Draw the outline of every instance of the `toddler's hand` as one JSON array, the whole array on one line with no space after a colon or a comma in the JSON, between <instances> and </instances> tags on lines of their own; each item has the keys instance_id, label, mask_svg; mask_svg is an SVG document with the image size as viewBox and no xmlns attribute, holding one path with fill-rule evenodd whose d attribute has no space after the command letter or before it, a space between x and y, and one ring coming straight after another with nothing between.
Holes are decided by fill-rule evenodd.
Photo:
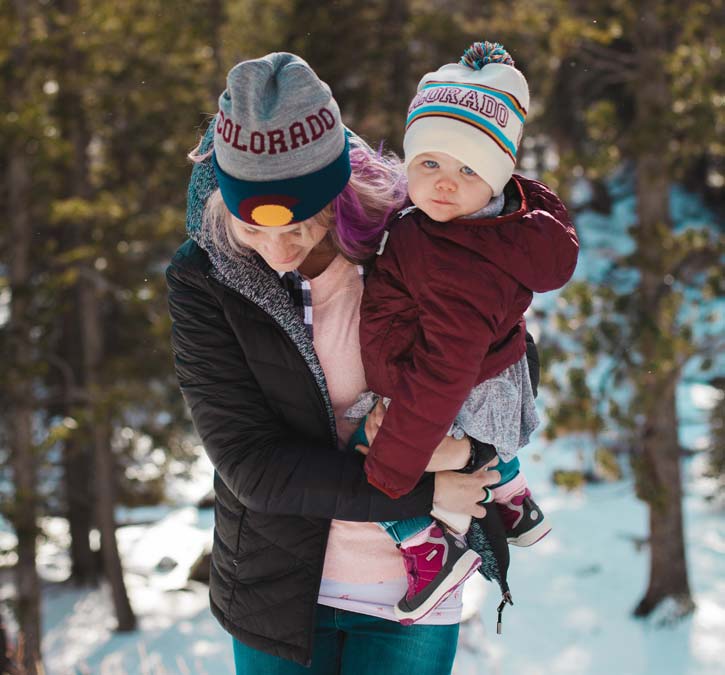
<instances>
[{"instance_id":1,"label":"toddler's hand","mask_svg":"<svg viewBox=\"0 0 725 675\"><path fill-rule=\"evenodd\" d=\"M367 455L369 451L369 447L374 441L379 429L382 424L386 409L381 400L379 400L367 416L364 428L365 433L368 442L368 446L360 444L356 445L355 449L363 454Z\"/></svg>"}]
</instances>

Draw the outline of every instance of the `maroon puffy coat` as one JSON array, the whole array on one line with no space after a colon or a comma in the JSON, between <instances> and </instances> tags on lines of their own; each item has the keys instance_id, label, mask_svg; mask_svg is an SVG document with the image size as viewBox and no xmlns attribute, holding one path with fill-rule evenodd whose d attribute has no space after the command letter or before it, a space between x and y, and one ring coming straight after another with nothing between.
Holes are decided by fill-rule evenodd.
<instances>
[{"instance_id":1,"label":"maroon puffy coat","mask_svg":"<svg viewBox=\"0 0 725 675\"><path fill-rule=\"evenodd\" d=\"M578 254L578 240L564 205L552 191L540 182L514 175L505 191L507 203L520 207L513 212L495 218L456 220L445 223L434 222L419 209L393 223L385 249L367 280L361 307L360 337L367 384L375 392L393 399L365 462L369 482L393 498L408 493L420 479L436 447L444 437L472 388L518 361L525 353L525 325L523 314L532 301L532 291L545 292L562 287L573 274Z\"/></svg>"}]
</instances>

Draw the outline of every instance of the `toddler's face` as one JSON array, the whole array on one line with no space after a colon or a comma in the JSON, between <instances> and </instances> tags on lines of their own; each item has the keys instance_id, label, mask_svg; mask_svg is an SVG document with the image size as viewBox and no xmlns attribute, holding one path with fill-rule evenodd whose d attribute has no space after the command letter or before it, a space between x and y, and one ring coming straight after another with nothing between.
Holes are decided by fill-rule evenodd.
<instances>
[{"instance_id":1,"label":"toddler's face","mask_svg":"<svg viewBox=\"0 0 725 675\"><path fill-rule=\"evenodd\" d=\"M493 195L491 187L471 169L450 155L440 152L428 152L417 155L410 163L407 170L409 196L413 203L435 221L445 222L474 213L487 205Z\"/></svg>"}]
</instances>

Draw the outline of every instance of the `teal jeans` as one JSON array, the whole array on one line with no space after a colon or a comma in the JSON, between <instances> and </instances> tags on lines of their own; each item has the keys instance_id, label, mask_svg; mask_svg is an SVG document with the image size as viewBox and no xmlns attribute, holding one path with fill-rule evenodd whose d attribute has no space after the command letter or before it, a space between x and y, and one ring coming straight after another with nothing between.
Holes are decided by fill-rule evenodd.
<instances>
[{"instance_id":1,"label":"teal jeans","mask_svg":"<svg viewBox=\"0 0 725 675\"><path fill-rule=\"evenodd\" d=\"M419 625L404 626L397 622L320 605L317 609L313 654L310 668L250 648L235 639L234 644L235 675L450 675L456 653L459 625Z\"/></svg>"}]
</instances>

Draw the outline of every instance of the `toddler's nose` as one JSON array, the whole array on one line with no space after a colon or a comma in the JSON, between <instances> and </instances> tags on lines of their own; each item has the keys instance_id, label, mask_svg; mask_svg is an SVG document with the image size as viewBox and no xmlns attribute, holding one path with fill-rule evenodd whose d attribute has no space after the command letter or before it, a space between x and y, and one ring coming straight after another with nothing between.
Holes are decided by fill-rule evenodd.
<instances>
[{"instance_id":1,"label":"toddler's nose","mask_svg":"<svg viewBox=\"0 0 725 675\"><path fill-rule=\"evenodd\" d=\"M436 183L436 188L440 190L451 192L456 190L456 186L455 181L447 178L442 178Z\"/></svg>"}]
</instances>

